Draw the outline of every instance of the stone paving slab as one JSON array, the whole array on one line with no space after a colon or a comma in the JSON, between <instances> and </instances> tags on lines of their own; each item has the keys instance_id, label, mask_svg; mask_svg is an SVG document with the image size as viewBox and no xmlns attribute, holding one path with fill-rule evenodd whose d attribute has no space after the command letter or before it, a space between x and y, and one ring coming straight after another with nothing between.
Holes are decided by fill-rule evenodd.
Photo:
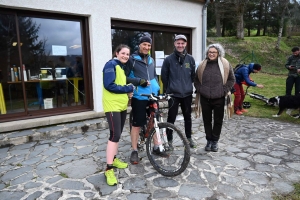
<instances>
[{"instance_id":1,"label":"stone paving slab","mask_svg":"<svg viewBox=\"0 0 300 200\"><path fill-rule=\"evenodd\" d=\"M98 200L126 199L130 200L167 199L216 199L223 200L228 199L271 200L273 194L286 194L293 191L293 183L300 182L300 125L285 123L267 119L260 119L241 116L234 116L233 118L224 122L219 148L219 152L207 152L203 150L206 143L203 125L201 119L193 119L193 137L199 146L192 150L191 159L187 169L181 175L174 177L165 177L157 173L150 164L144 152L139 152L141 163L137 165L130 164L128 168L115 170L119 183L115 186L107 186L104 174L106 165L105 160L106 145L109 132L104 122L100 120L92 121L88 124L98 124L86 130L76 128L76 124L68 125L75 132L59 134L54 133L62 129L52 128L46 129L49 133L53 131L53 137L49 137L45 139L28 141L19 145L12 144L0 147L0 200L14 200L37 199L41 200L68 199L84 200L89 199ZM128 122L126 123L119 146L119 157L128 162L131 150ZM183 131L183 121L177 121L176 125ZM21 137L27 137L28 132L24 131ZM8 135L4 138L14 138Z\"/></svg>"}]
</instances>

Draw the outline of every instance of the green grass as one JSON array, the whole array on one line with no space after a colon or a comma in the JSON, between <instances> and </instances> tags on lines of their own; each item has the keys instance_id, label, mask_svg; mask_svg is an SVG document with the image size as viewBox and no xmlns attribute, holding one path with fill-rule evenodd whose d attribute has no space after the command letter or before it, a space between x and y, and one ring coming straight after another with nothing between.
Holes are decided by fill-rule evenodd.
<instances>
[{"instance_id":1,"label":"green grass","mask_svg":"<svg viewBox=\"0 0 300 200\"><path fill-rule=\"evenodd\" d=\"M266 98L270 98L276 96L284 96L285 94L285 87L286 75L273 75L261 73L252 74L250 76L256 83L265 85L264 86L264 88L250 87L248 88L247 92L250 93L256 93L265 96ZM262 118L269 118L273 120L275 120L300 124L300 119L296 119L292 117L291 117L284 112L279 118L275 118L271 116L277 114L278 110L278 107L270 106L265 104L263 101L256 99L251 98L248 94L246 97L244 101L250 102L251 104L251 108L249 108L249 112L244 114L247 116ZM298 112L299 111L295 110L291 113L293 114ZM294 87L292 92L293 94L294 92ZM246 90L246 87L243 88Z\"/></svg>"},{"instance_id":2,"label":"green grass","mask_svg":"<svg viewBox=\"0 0 300 200\"><path fill-rule=\"evenodd\" d=\"M250 37L245 37L244 40L239 40L234 37L221 37L219 38L215 37L211 37L207 38L207 44L218 43L222 44L224 46L226 53L225 57L229 60L233 67L239 63L244 63L257 62L262 65L262 72L272 74L282 75L288 73L284 66L289 55L291 55L291 50L293 46L297 46L297 44L300 44L300 36L295 36L291 38L282 37L280 45L280 50L276 50L275 47L277 41L277 37L273 37L263 36L257 37L254 36Z\"/></svg>"},{"instance_id":3,"label":"green grass","mask_svg":"<svg viewBox=\"0 0 300 200\"><path fill-rule=\"evenodd\" d=\"M64 173L62 173L58 174L64 178L68 178L68 175Z\"/></svg>"},{"instance_id":4,"label":"green grass","mask_svg":"<svg viewBox=\"0 0 300 200\"><path fill-rule=\"evenodd\" d=\"M299 184L294 184L294 186L295 190L290 194L286 195L279 195L272 198L275 200L300 200L300 184L298 183Z\"/></svg>"}]
</instances>

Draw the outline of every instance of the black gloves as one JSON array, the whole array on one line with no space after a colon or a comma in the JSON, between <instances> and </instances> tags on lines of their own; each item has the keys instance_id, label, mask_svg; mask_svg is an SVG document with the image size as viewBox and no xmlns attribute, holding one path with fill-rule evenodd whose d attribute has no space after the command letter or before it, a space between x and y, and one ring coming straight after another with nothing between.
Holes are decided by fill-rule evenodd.
<instances>
[{"instance_id":1,"label":"black gloves","mask_svg":"<svg viewBox=\"0 0 300 200\"><path fill-rule=\"evenodd\" d=\"M141 79L139 84L141 85L139 86L146 87L148 84L147 80L143 79Z\"/></svg>"}]
</instances>

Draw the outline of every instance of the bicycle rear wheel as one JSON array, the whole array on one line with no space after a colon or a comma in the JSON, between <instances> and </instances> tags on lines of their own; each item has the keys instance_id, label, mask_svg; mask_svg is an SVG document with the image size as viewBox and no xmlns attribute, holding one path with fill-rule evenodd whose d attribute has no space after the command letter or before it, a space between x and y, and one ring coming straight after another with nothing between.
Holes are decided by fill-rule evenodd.
<instances>
[{"instance_id":1,"label":"bicycle rear wheel","mask_svg":"<svg viewBox=\"0 0 300 200\"><path fill-rule=\"evenodd\" d=\"M187 167L189 163L190 159L190 148L188 142L186 138L178 128L174 125L170 123L166 122L158 123L159 130L164 147L169 157L162 157L153 153L154 142L153 140L156 136L156 132L155 127L151 129L149 136L146 141L146 148L147 156L150 162L156 171L157 170L160 174L170 177L176 176L182 173ZM168 141L163 141L163 132L167 129L173 129L173 138L172 142L173 150L169 146Z\"/></svg>"}]
</instances>

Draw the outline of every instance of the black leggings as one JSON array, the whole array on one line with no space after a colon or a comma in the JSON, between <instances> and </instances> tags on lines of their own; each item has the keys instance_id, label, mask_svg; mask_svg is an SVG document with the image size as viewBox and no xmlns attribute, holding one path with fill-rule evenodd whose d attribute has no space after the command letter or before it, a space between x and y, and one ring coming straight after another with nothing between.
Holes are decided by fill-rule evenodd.
<instances>
[{"instance_id":1,"label":"black leggings","mask_svg":"<svg viewBox=\"0 0 300 200\"><path fill-rule=\"evenodd\" d=\"M110 131L110 135L109 140L112 142L119 142L121 134L122 133L126 118L127 112L127 110L119 112L107 112L105 113L109 126Z\"/></svg>"}]
</instances>

